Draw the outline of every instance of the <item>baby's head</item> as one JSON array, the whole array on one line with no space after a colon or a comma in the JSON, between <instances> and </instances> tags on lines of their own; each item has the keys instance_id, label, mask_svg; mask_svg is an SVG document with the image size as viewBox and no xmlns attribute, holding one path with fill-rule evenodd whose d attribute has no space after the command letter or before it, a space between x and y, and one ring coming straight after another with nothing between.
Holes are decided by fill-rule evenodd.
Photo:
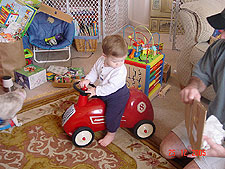
<instances>
[{"instance_id":1,"label":"baby's head","mask_svg":"<svg viewBox=\"0 0 225 169\"><path fill-rule=\"evenodd\" d=\"M103 55L105 58L105 66L107 66L115 68L122 66L127 55L128 51L128 49L126 41L119 35L109 35L111 36L107 36L104 38L102 43Z\"/></svg>"}]
</instances>

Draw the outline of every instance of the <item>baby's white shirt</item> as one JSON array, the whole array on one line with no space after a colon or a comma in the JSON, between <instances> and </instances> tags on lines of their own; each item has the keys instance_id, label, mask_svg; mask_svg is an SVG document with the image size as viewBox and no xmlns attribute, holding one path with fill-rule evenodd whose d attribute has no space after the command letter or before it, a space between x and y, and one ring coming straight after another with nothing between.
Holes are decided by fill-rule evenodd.
<instances>
[{"instance_id":1,"label":"baby's white shirt","mask_svg":"<svg viewBox=\"0 0 225 169\"><path fill-rule=\"evenodd\" d=\"M123 87L126 83L127 70L124 64L118 68L106 67L104 65L105 56L101 56L96 62L89 73L88 72L87 76L84 78L90 80L91 83L94 83L98 78L99 80L99 84L96 88L96 95L99 96L106 96L115 92L119 89Z\"/></svg>"}]
</instances>

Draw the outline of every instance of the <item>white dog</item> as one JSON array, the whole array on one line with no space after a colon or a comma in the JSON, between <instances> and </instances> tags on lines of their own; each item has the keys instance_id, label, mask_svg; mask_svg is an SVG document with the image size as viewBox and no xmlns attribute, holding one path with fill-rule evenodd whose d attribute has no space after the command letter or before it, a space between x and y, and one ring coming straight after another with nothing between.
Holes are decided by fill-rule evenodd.
<instances>
[{"instance_id":1,"label":"white dog","mask_svg":"<svg viewBox=\"0 0 225 169\"><path fill-rule=\"evenodd\" d=\"M23 105L24 101L26 97L26 91L23 89L18 89L12 92L9 92L2 95L0 95L0 119L4 121L7 120L12 120L16 126L21 126L22 124L18 122L16 114L20 111Z\"/></svg>"}]
</instances>

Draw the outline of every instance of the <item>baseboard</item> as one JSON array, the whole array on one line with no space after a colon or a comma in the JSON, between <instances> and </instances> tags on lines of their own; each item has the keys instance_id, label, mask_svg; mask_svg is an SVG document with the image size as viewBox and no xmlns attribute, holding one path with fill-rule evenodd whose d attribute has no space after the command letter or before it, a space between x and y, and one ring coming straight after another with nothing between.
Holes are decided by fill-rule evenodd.
<instances>
[{"instance_id":1,"label":"baseboard","mask_svg":"<svg viewBox=\"0 0 225 169\"><path fill-rule=\"evenodd\" d=\"M132 20L129 20L129 24L135 27L139 26L140 25L147 27L149 30L149 25L147 24L140 23L136 21ZM146 30L144 28L140 27L140 29Z\"/></svg>"},{"instance_id":2,"label":"baseboard","mask_svg":"<svg viewBox=\"0 0 225 169\"><path fill-rule=\"evenodd\" d=\"M38 99L35 99L31 101L27 102L24 103L22 109L17 113L19 114L26 111L36 108L54 101L58 101L57 100L65 97L71 95L79 95L77 91L76 92L73 88L69 88L69 89L58 92L54 94L44 96Z\"/></svg>"}]
</instances>

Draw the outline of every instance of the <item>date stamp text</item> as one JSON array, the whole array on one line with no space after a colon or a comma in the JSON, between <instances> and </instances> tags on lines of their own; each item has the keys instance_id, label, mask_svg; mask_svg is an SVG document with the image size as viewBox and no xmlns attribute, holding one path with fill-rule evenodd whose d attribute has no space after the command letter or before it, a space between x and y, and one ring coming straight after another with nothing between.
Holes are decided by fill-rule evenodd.
<instances>
[{"instance_id":1,"label":"date stamp text","mask_svg":"<svg viewBox=\"0 0 225 169\"><path fill-rule=\"evenodd\" d=\"M186 156L190 154L193 156L206 156L206 150L192 150L191 154L190 152L189 154L188 150L184 149L185 150L180 150L180 152L179 152L182 157L185 156ZM175 157L177 152L176 153L175 149L169 149L169 156L171 156Z\"/></svg>"}]
</instances>

